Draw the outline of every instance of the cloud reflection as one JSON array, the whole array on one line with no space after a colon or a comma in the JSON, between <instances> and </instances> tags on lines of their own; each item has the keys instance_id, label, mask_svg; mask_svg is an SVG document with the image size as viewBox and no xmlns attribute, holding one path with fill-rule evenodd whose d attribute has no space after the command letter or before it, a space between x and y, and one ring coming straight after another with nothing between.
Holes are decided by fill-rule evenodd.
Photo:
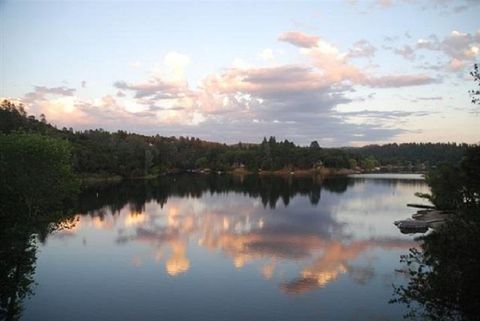
<instances>
[{"instance_id":1,"label":"cloud reflection","mask_svg":"<svg viewBox=\"0 0 480 321\"><path fill-rule=\"evenodd\" d=\"M223 192L200 193L195 197L171 197L136 202L134 207L130 202L114 212L103 206L87 215L77 216L78 224L69 232L74 233L96 229L111 231L118 245L132 244L146 246L150 254L141 256L137 253L130 259L133 264L140 267L149 261L164 265L166 273L173 278L185 273L195 267L196 262L191 260L189 253L199 248L228 257L234 268L240 269L249 264L258 265L258 272L264 279L278 283L281 290L288 294L300 294L324 287L346 274L359 284L365 284L376 275L369 257L375 249L409 248L413 245L409 239L389 238L384 235L366 235L353 231L357 226L349 224L360 218L351 220L349 216L356 211L362 216L366 207L373 209L372 204L381 204L367 199L371 189L383 184L384 189L374 189L374 198L391 197L391 191L395 189L395 196L400 202L406 197L402 193L412 194L412 182L371 181L360 179L353 179L340 189L338 180L330 185L320 182L316 189L318 193L323 189L322 199L313 203L307 191L303 190L302 195L291 198L283 206L267 207L261 196L250 197L239 191L229 193L227 198ZM284 267L291 262L298 262L296 275L290 275L285 280ZM367 264L361 263L366 257ZM369 201L358 202L362 198ZM370 184L368 189L364 184ZM337 194L343 193L340 198Z\"/></svg>"},{"instance_id":2,"label":"cloud reflection","mask_svg":"<svg viewBox=\"0 0 480 321\"><path fill-rule=\"evenodd\" d=\"M351 262L355 261L358 257L374 248L399 248L403 249L408 248L413 244L409 241L393 240L370 240L354 242L347 245L337 241L327 242L323 248L323 254L316 258L312 264L304 268L300 274L300 277L290 282L285 283L281 285L282 290L288 293L298 294L324 287L344 273L350 273L354 280L362 284L366 282L369 278L373 277L374 271L367 266L358 268L351 265Z\"/></svg>"}]
</instances>

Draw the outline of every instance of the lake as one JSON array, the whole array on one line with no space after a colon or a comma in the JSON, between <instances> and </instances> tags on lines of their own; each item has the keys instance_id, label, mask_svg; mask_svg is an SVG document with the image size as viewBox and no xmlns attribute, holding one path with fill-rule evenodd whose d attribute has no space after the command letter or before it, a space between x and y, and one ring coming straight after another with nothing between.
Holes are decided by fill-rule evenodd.
<instances>
[{"instance_id":1,"label":"lake","mask_svg":"<svg viewBox=\"0 0 480 321\"><path fill-rule=\"evenodd\" d=\"M405 204L420 201L413 193L429 191L420 175L378 174L321 179L214 175L185 175L169 176L153 181L128 181L120 184L92 188L81 195L78 212L68 226L46 236L38 245L33 294L23 302L22 320L103 320L206 320L401 320L406 308L399 304L389 304L393 291L393 285L405 283L404 277L394 270L401 267L399 257L415 245L412 235L404 235L393 225L393 221L408 217L415 211Z\"/></svg>"}]
</instances>

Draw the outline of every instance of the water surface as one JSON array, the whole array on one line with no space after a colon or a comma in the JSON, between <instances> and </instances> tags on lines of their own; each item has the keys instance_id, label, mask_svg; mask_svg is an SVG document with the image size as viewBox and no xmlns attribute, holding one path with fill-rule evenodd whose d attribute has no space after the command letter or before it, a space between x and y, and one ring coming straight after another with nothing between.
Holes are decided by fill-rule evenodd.
<instances>
[{"instance_id":1,"label":"water surface","mask_svg":"<svg viewBox=\"0 0 480 321\"><path fill-rule=\"evenodd\" d=\"M130 181L119 185L93 189L83 194L74 226L50 234L38 248L34 293L24 304L23 320L180 320L402 320L405 307L387 303L392 296L392 285L404 282L394 270L399 267L399 256L415 245L411 236L401 234L391 222L413 214L406 204L419 201L414 192L427 192L428 188L420 176L374 176L342 177L325 180L302 178L295 179L218 176L173 176L154 181Z\"/></svg>"}]
</instances>

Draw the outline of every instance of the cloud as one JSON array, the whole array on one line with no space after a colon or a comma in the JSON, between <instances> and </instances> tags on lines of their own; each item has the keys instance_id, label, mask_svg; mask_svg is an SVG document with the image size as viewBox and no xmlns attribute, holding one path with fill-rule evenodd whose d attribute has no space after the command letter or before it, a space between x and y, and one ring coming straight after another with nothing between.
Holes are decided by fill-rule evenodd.
<instances>
[{"instance_id":1,"label":"cloud","mask_svg":"<svg viewBox=\"0 0 480 321\"><path fill-rule=\"evenodd\" d=\"M178 81L181 81L185 79L185 72L187 67L191 61L187 55L173 51L166 54L164 58L164 64L167 68L170 79ZM163 70L158 65L154 67L154 75L160 78L163 76Z\"/></svg>"},{"instance_id":2,"label":"cloud","mask_svg":"<svg viewBox=\"0 0 480 321\"><path fill-rule=\"evenodd\" d=\"M453 71L459 71L465 68L466 64L466 62L455 58L453 58L450 62L448 66L449 69Z\"/></svg>"},{"instance_id":3,"label":"cloud","mask_svg":"<svg viewBox=\"0 0 480 321\"><path fill-rule=\"evenodd\" d=\"M374 9L378 9L382 10L389 9L395 6L401 6L406 5L415 6L424 11L429 10L435 10L440 11L441 14L445 15L456 14L475 7L480 4L477 0L423 0L374 0L368 1L348 0L348 3L360 7L362 14L368 14Z\"/></svg>"},{"instance_id":4,"label":"cloud","mask_svg":"<svg viewBox=\"0 0 480 321\"><path fill-rule=\"evenodd\" d=\"M406 45L401 48L396 48L394 49L394 53L401 56L406 59L409 60L413 61L416 58L415 49L408 45Z\"/></svg>"},{"instance_id":5,"label":"cloud","mask_svg":"<svg viewBox=\"0 0 480 321\"><path fill-rule=\"evenodd\" d=\"M322 75L309 66L299 65L280 65L282 66L255 68L241 69L235 68L229 69L220 74L215 75L206 78L204 85L207 90L219 93L228 93L243 92L268 96L273 93L278 93L303 92L320 89L329 85L322 77Z\"/></svg>"},{"instance_id":6,"label":"cloud","mask_svg":"<svg viewBox=\"0 0 480 321\"><path fill-rule=\"evenodd\" d=\"M384 36L384 38L383 38L385 42L389 42L389 43L398 41L400 37L398 36Z\"/></svg>"},{"instance_id":7,"label":"cloud","mask_svg":"<svg viewBox=\"0 0 480 321\"><path fill-rule=\"evenodd\" d=\"M274 59L275 58L274 55L273 50L269 48L265 49L264 49L258 54L259 58L265 61L270 61Z\"/></svg>"},{"instance_id":8,"label":"cloud","mask_svg":"<svg viewBox=\"0 0 480 321\"><path fill-rule=\"evenodd\" d=\"M353 48L351 48L348 54L349 57L355 58L364 57L371 58L374 56L377 49L370 43L368 41L362 39L362 40L358 41L354 44Z\"/></svg>"},{"instance_id":9,"label":"cloud","mask_svg":"<svg viewBox=\"0 0 480 321\"><path fill-rule=\"evenodd\" d=\"M317 46L318 42L321 39L317 36L304 34L306 33L299 32L289 31L291 32L286 32L281 34L278 39L281 41L284 41L292 44L299 47L306 48L311 48Z\"/></svg>"},{"instance_id":10,"label":"cloud","mask_svg":"<svg viewBox=\"0 0 480 321\"><path fill-rule=\"evenodd\" d=\"M382 128L389 128L392 126L399 126L400 124L404 124L410 120L420 117L432 116L436 112L426 111L418 111L414 112L394 110L392 111L364 110L359 111L349 112L341 112L336 116L344 121L353 124L357 124L361 125L366 123L372 126L376 125ZM365 140L365 132L359 131L355 135L361 138L362 142ZM369 136L369 132L367 130L366 135ZM405 133L409 131L402 131Z\"/></svg>"},{"instance_id":11,"label":"cloud","mask_svg":"<svg viewBox=\"0 0 480 321\"><path fill-rule=\"evenodd\" d=\"M349 81L353 83L360 83L365 77L362 71L357 67L349 62L347 53L341 53L339 49L332 44L324 40L319 39L314 47L306 48L301 48L300 52L309 58L313 66L322 72L322 80L331 83L340 83L344 81Z\"/></svg>"},{"instance_id":12,"label":"cloud","mask_svg":"<svg viewBox=\"0 0 480 321\"><path fill-rule=\"evenodd\" d=\"M218 132L223 132L222 141L231 143L240 141L257 142L264 136L272 135L304 144L317 139L324 145L348 145L361 139L366 142L388 141L398 135L407 132L392 121L387 125L377 122L382 117L391 120L400 119L406 115L396 112L385 114L364 111L362 116L338 112L339 105L352 103L351 93L359 87L384 88L395 88L436 83L435 79L426 74L396 74L376 75L355 65L352 60L361 57L373 58L376 48L364 39L356 42L350 50L343 52L333 44L317 36L296 32L288 32L280 35L279 39L294 45L303 58L301 63L275 64L260 66L237 64L205 76L198 81L198 85L192 86L188 83L186 75L191 60L187 55L173 51L168 53L153 66L148 77L139 81L118 80L113 82L113 92L94 99L88 99L77 96L75 89L63 87L36 87L34 92L27 94L23 99L35 113L47 113L47 118L62 126L75 126L80 129L100 127L110 130L122 129L150 134L195 136L210 140L218 140ZM274 54L267 49L262 52L267 60Z\"/></svg>"},{"instance_id":13,"label":"cloud","mask_svg":"<svg viewBox=\"0 0 480 321\"><path fill-rule=\"evenodd\" d=\"M463 70L465 66L474 62L480 55L480 30L473 34L461 32L454 30L447 36L440 40L437 35L431 35L426 38L422 38L417 41L416 49L434 51L442 53L445 56L450 59L443 67L446 70L455 71L459 71Z\"/></svg>"},{"instance_id":14,"label":"cloud","mask_svg":"<svg viewBox=\"0 0 480 321\"><path fill-rule=\"evenodd\" d=\"M388 88L391 87L398 88L400 87L415 86L431 84L440 82L439 80L431 77L427 75L387 75L389 76L372 77L367 79L364 83L372 87Z\"/></svg>"},{"instance_id":15,"label":"cloud","mask_svg":"<svg viewBox=\"0 0 480 321\"><path fill-rule=\"evenodd\" d=\"M347 116L373 117L385 119L394 119L406 117L411 116L427 116L432 113L420 111L416 112L400 111L395 110L393 111L385 111L365 110L361 110L363 111L343 112L338 115Z\"/></svg>"},{"instance_id":16,"label":"cloud","mask_svg":"<svg viewBox=\"0 0 480 321\"><path fill-rule=\"evenodd\" d=\"M417 59L419 51L425 50L426 51L436 52L448 60L441 59L436 64L431 64L430 61L423 61L420 68L434 70L442 72L459 72L464 70L466 66L471 65L480 55L480 30L475 33L465 33L454 30L442 39L433 34L427 37L418 39L416 43L397 48L390 46L384 46L385 49L392 50L395 54L399 55L408 60L413 61Z\"/></svg>"},{"instance_id":17,"label":"cloud","mask_svg":"<svg viewBox=\"0 0 480 321\"><path fill-rule=\"evenodd\" d=\"M115 88L125 91L131 91L135 93L135 98L142 98L146 97L153 96L159 97L163 95L175 95L181 91L177 83L167 82L160 79L152 79L146 82L136 83L131 84L124 81L117 81L113 84Z\"/></svg>"},{"instance_id":18,"label":"cloud","mask_svg":"<svg viewBox=\"0 0 480 321\"><path fill-rule=\"evenodd\" d=\"M302 47L300 50L304 55L310 58L312 65L321 71L321 80L332 85L347 82L359 85L384 88L389 87L399 87L423 85L437 82L438 81L426 75L407 75L388 75L378 76L369 74L359 68L350 62L350 58L357 56L373 56L376 49L372 45L365 41L360 41L356 43L349 53L342 53L338 48L324 40L317 38L316 44L307 48ZM313 37L300 33L296 33L304 36L301 37Z\"/></svg>"},{"instance_id":19,"label":"cloud","mask_svg":"<svg viewBox=\"0 0 480 321\"><path fill-rule=\"evenodd\" d=\"M18 100L25 105L28 112L37 116L43 114L47 116L48 120L57 123L62 123L65 118L75 119L75 122L87 122L87 115L75 107L78 101L75 95L76 89L63 86L55 87L35 86L33 91L25 94L25 96L21 99Z\"/></svg>"},{"instance_id":20,"label":"cloud","mask_svg":"<svg viewBox=\"0 0 480 321\"><path fill-rule=\"evenodd\" d=\"M419 39L417 43L417 48L436 51L440 51L449 57L461 60L467 59L470 60L476 58L480 53L480 30L475 33L476 34L465 33L454 30L450 35L446 36L443 40L439 40L437 36L432 35L425 39Z\"/></svg>"},{"instance_id":21,"label":"cloud","mask_svg":"<svg viewBox=\"0 0 480 321\"><path fill-rule=\"evenodd\" d=\"M435 9L442 10L444 14L456 14L464 11L468 9L473 9L480 4L477 0L458 0L454 1L444 0L430 0L425 2L422 7L424 9Z\"/></svg>"},{"instance_id":22,"label":"cloud","mask_svg":"<svg viewBox=\"0 0 480 321\"><path fill-rule=\"evenodd\" d=\"M39 86L35 86L34 88L34 92L28 93L31 95L29 96L43 97L47 95L52 95L69 96L73 96L76 91L76 89L62 86L60 87L51 87Z\"/></svg>"},{"instance_id":23,"label":"cloud","mask_svg":"<svg viewBox=\"0 0 480 321\"><path fill-rule=\"evenodd\" d=\"M393 6L393 0L378 0L377 2L379 6L383 8L387 8Z\"/></svg>"},{"instance_id":24,"label":"cloud","mask_svg":"<svg viewBox=\"0 0 480 321\"><path fill-rule=\"evenodd\" d=\"M430 97L417 97L416 100L430 101L435 100L443 100L443 97L439 96L434 96Z\"/></svg>"}]
</instances>

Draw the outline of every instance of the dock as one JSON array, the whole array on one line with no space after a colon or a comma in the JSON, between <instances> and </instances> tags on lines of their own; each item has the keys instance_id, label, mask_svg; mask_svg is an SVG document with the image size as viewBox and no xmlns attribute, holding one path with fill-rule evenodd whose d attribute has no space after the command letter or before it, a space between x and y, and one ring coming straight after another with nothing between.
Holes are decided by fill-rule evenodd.
<instances>
[{"instance_id":1,"label":"dock","mask_svg":"<svg viewBox=\"0 0 480 321\"><path fill-rule=\"evenodd\" d=\"M427 232L429 228L433 228L437 227L445 222L453 213L439 210L435 208L428 207L428 209L419 210L415 213L409 218L402 220L398 220L393 223L399 228L402 233L406 234L423 233Z\"/></svg>"}]
</instances>

